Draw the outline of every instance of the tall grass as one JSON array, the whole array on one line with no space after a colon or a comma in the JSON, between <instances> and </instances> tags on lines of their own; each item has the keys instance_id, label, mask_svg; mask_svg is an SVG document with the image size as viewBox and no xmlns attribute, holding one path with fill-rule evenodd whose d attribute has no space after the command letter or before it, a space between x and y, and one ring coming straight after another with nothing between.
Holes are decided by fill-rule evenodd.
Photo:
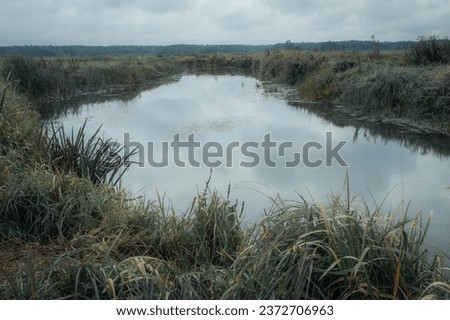
<instances>
[{"instance_id":1,"label":"tall grass","mask_svg":"<svg viewBox=\"0 0 450 320\"><path fill-rule=\"evenodd\" d=\"M420 215L414 218L404 216L399 219L392 214L383 214L378 210L370 212L367 208L361 210L352 207L349 212L348 202L334 197L329 205L311 204L303 201L297 202L288 202L278 199L275 204L274 210L256 225L250 239L231 267L234 280L225 294L225 298L248 299L415 299L427 297L448 298L450 293L448 285L441 287L439 283L448 281L448 277L442 265L431 264L423 245L429 222L422 225Z\"/></svg>"},{"instance_id":2,"label":"tall grass","mask_svg":"<svg viewBox=\"0 0 450 320\"><path fill-rule=\"evenodd\" d=\"M435 63L446 64L450 62L450 41L447 39L440 39L436 36L432 36L427 38L425 37L420 38L416 43L408 47L404 50L408 62L416 64L426 64Z\"/></svg>"},{"instance_id":3,"label":"tall grass","mask_svg":"<svg viewBox=\"0 0 450 320\"><path fill-rule=\"evenodd\" d=\"M357 56L352 57L336 59L329 59L299 84L299 91L302 99L328 101L343 104L363 116L367 116L381 120L388 118L407 120L413 124L425 125L447 132L450 124L449 77L445 66L413 66L405 64L398 60L400 56L388 56L372 62L369 57Z\"/></svg>"},{"instance_id":4,"label":"tall grass","mask_svg":"<svg viewBox=\"0 0 450 320\"><path fill-rule=\"evenodd\" d=\"M118 192L105 184L116 185L125 169L123 163L133 152L122 155L121 149L110 142L96 137L86 138L83 129L75 136L66 134L63 128L55 129L50 139L43 130L37 114L24 106L28 102L13 90L9 90L6 94L0 119L0 237L2 241L14 238L37 241L48 241L60 238L71 238L76 234L81 233L98 225L120 197Z\"/></svg>"},{"instance_id":5,"label":"tall grass","mask_svg":"<svg viewBox=\"0 0 450 320\"><path fill-rule=\"evenodd\" d=\"M24 273L17 277L3 292L3 297L15 297L83 299L218 299L226 289L228 272L226 268L232 264L242 244L243 235L235 205L231 205L227 199L221 197L215 192L197 195L192 206L183 217L176 216L171 209L164 206L163 201L144 205L138 202L129 203L120 210L110 211L101 224L75 236L69 243L69 250L53 258L54 263L39 272L42 277L31 279ZM41 288L39 292L33 294L29 292L28 281L35 281L31 287Z\"/></svg>"},{"instance_id":6,"label":"tall grass","mask_svg":"<svg viewBox=\"0 0 450 320\"><path fill-rule=\"evenodd\" d=\"M11 79L17 81L21 91L33 99L66 99L71 97L88 93L101 93L113 91L125 86L134 86L163 79L179 73L181 69L177 61L169 58L145 57L128 57L95 59L81 58L49 58L9 57L4 59L2 69L3 76L11 73Z\"/></svg>"},{"instance_id":7,"label":"tall grass","mask_svg":"<svg viewBox=\"0 0 450 320\"><path fill-rule=\"evenodd\" d=\"M13 165L18 164L33 164L39 162L44 155L45 151L45 140L41 134L39 115L26 107L27 102L25 97L17 94L10 82L6 84L0 79L0 88L4 88L2 95L2 105L0 115L0 160L5 164Z\"/></svg>"},{"instance_id":8,"label":"tall grass","mask_svg":"<svg viewBox=\"0 0 450 320\"><path fill-rule=\"evenodd\" d=\"M450 294L449 273L438 256L433 259L423 247L430 220L423 221L420 214L414 217L392 213L385 214L378 208L371 211L366 207L359 207L337 196L331 198L329 204L309 203L301 199L297 202L276 199L272 208L265 217L248 229L238 227L239 214L228 200L213 194L198 194L189 214L183 217L175 216L171 209L156 203L147 206L137 203L123 207L122 211L111 210L99 226L77 235L68 244L66 252L53 256L53 263L38 272L39 276L30 279L27 273L20 274L8 286L2 285L3 297L86 299L448 299ZM30 288L40 288L31 294Z\"/></svg>"},{"instance_id":9,"label":"tall grass","mask_svg":"<svg viewBox=\"0 0 450 320\"><path fill-rule=\"evenodd\" d=\"M6 94L8 87L9 87L13 84L12 83L10 80L11 73L8 73L5 80L6 83L0 91L0 113L2 112L3 106L5 102Z\"/></svg>"},{"instance_id":10,"label":"tall grass","mask_svg":"<svg viewBox=\"0 0 450 320\"><path fill-rule=\"evenodd\" d=\"M276 82L285 83L290 85L299 84L312 74L317 71L326 60L323 55L286 50L288 51L281 50L273 53L269 52L265 55L261 57L261 61L259 73L261 79L268 80Z\"/></svg>"},{"instance_id":11,"label":"tall grass","mask_svg":"<svg viewBox=\"0 0 450 320\"><path fill-rule=\"evenodd\" d=\"M229 54L231 55L208 55L188 56L178 57L177 60L183 67L186 71L197 73L202 73L206 72L214 74L219 73L235 73L233 72L248 74L256 74L260 67L260 62L259 55Z\"/></svg>"},{"instance_id":12,"label":"tall grass","mask_svg":"<svg viewBox=\"0 0 450 320\"><path fill-rule=\"evenodd\" d=\"M104 187L98 188L88 180L79 178L73 175L55 174L48 168L39 168L35 170L29 168L25 169L17 169L3 187L0 193L0 240L16 239L46 242L57 239L70 239L77 234L85 232L99 225L103 218L114 206L117 196L114 190Z\"/></svg>"},{"instance_id":13,"label":"tall grass","mask_svg":"<svg viewBox=\"0 0 450 320\"><path fill-rule=\"evenodd\" d=\"M362 76L341 82L339 99L345 103L357 106L366 114L380 118L393 117L418 121L426 121L429 125L446 130L450 122L450 115L449 110L450 102L448 97L450 93L449 81L446 77L439 76L440 70L433 67L423 67L420 71L416 68L402 67L395 67L387 65L374 68L368 73Z\"/></svg>"}]
</instances>

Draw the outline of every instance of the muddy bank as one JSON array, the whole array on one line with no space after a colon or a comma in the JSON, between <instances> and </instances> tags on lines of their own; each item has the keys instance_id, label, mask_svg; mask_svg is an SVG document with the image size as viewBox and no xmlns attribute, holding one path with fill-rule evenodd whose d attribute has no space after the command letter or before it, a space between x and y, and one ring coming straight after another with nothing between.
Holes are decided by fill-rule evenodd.
<instances>
[{"instance_id":1,"label":"muddy bank","mask_svg":"<svg viewBox=\"0 0 450 320\"><path fill-rule=\"evenodd\" d=\"M373 58L372 54L357 52L335 52L325 53L288 50L280 50L262 54L182 56L172 57L131 57L71 58L46 59L14 57L2 60L2 73L5 77L10 72L18 88L34 101L44 101L79 100L84 102L100 97L100 99L121 99L128 94L130 98L137 95L140 90L171 79L183 73L237 74L248 75L273 83L292 86L299 90L289 96L299 96L302 103L307 102L331 103L333 111L367 124L380 123L398 126L400 132L423 134L437 133L450 134L450 70L447 64L416 65L408 62L404 53L385 53ZM44 114L50 112L45 108L40 112ZM272 87L266 90L277 90ZM325 113L330 112L329 107Z\"/></svg>"},{"instance_id":2,"label":"muddy bank","mask_svg":"<svg viewBox=\"0 0 450 320\"><path fill-rule=\"evenodd\" d=\"M304 99L299 95L297 86L277 84L267 81L260 82L266 93L288 101L289 105L295 108L300 108L320 117L331 124L341 127L346 127L351 126L355 128L354 140L369 135L380 138L386 141L396 141L401 145L422 153L431 153L442 156L450 156L450 132L430 125L425 121L413 121L409 119L403 119L392 117L379 118L365 114L365 112L352 106L340 104L333 102L312 102Z\"/></svg>"},{"instance_id":3,"label":"muddy bank","mask_svg":"<svg viewBox=\"0 0 450 320\"><path fill-rule=\"evenodd\" d=\"M89 104L101 103L108 101L119 101L125 103L129 102L135 99L144 91L153 89L163 85L178 81L181 75L172 75L161 79L154 80L139 84L131 85L113 85L99 90L78 92L70 96L58 99L40 99L34 102L34 106L39 112L44 120L49 120L63 117L69 114L78 112L84 105Z\"/></svg>"}]
</instances>

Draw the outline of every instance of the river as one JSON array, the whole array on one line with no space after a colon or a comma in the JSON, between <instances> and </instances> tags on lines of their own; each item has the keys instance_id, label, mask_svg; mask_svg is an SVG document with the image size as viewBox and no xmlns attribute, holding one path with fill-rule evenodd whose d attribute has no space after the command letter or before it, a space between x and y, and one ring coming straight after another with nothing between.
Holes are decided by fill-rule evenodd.
<instances>
[{"instance_id":1,"label":"river","mask_svg":"<svg viewBox=\"0 0 450 320\"><path fill-rule=\"evenodd\" d=\"M242 76L184 75L177 81L142 92L133 99L126 102L115 100L84 105L76 111L58 119L67 128L80 126L88 118L88 130L94 132L101 124L104 135L124 145L140 148L135 158L141 165L133 165L124 177L123 185L135 194L154 200L157 194L162 195L181 213L186 211L197 191L202 192L213 166L210 187L225 195L231 185L230 199L245 203L244 218L249 222L259 219L277 195L289 200L300 200L299 194L309 201L327 202L331 194L346 194L345 181L347 169L350 181L350 192L361 202L365 201L369 207L381 206L384 211L407 212L412 215L422 212L424 219L433 214L428 243L431 248L436 247L449 253L450 239L450 139L446 136L416 134L402 131L398 127L385 125L365 125L366 119L357 119L348 114L337 118L324 111L319 104L304 105L295 99L286 98L281 87L261 84L256 78Z\"/></svg>"}]
</instances>

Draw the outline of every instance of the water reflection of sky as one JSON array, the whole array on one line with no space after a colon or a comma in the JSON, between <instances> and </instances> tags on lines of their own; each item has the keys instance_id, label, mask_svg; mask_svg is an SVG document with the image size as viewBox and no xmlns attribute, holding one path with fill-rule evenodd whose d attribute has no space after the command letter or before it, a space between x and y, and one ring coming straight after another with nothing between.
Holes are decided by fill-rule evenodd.
<instances>
[{"instance_id":1,"label":"water reflection of sky","mask_svg":"<svg viewBox=\"0 0 450 320\"><path fill-rule=\"evenodd\" d=\"M359 138L353 141L355 131L354 127L338 127L306 111L288 107L285 101L266 94L253 78L237 76L185 76L178 82L141 93L137 99L128 103L108 102L88 106L75 116L61 120L67 125L79 126L87 116L92 132L101 124L106 136L123 143L124 133L129 133L131 141L137 141L145 145L147 141L154 141L155 161L160 161L161 141L172 141L175 134L179 133L183 142L191 132L202 146L208 141L217 141L224 146L236 140L241 145L247 141L262 142L266 134L270 132L273 142L292 141L297 152L301 151L302 146L310 140L325 144L325 131L333 132L333 146L340 140L349 140L340 154L348 164L352 192L361 196L371 205L382 205L387 210L398 208L402 200L410 201L409 210L413 214L423 209L426 217L432 208L434 212L430 241L448 249L450 239L447 235L450 225L449 213L450 197L450 158L414 152L400 146L398 142L374 138ZM211 185L225 195L230 182L232 190L231 197L245 202L245 215L248 220L257 220L270 205L268 198L278 194L287 199L298 199L297 192L307 198L325 202L330 193L344 192L345 168L339 167L335 162L333 167L308 168L301 164L295 168L270 168L262 163L254 169L239 167L240 160L249 160L234 150L234 168L227 168L223 165L214 169ZM179 168L173 166L157 169L146 164L144 168L134 167L127 173L124 181L133 191L143 193L149 198L154 198L157 190L168 197L179 212L186 210L197 190L202 190L209 175L207 166ZM324 158L322 150L311 153L310 159ZM284 163L272 150L272 160ZM201 160L201 151L197 150L195 160ZM181 152L181 158L187 160L187 152ZM292 160L292 149L285 157ZM260 147L258 153L262 159L263 151Z\"/></svg>"}]
</instances>

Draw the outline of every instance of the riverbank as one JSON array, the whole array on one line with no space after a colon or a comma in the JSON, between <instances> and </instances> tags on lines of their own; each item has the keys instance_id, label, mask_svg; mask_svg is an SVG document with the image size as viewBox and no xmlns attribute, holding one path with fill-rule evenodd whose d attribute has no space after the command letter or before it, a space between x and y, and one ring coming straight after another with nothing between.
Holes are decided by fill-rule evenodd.
<instances>
[{"instance_id":1,"label":"riverbank","mask_svg":"<svg viewBox=\"0 0 450 320\"><path fill-rule=\"evenodd\" d=\"M157 85L170 80L173 76L181 74L183 68L176 60L169 57L114 57L92 58L87 57L81 58L41 58L19 57L11 57L0 60L1 72L4 77L9 77L19 91L28 97L40 113L45 114L48 110L39 109L47 102L73 101L78 99L84 100L97 96L110 96L125 92L136 92L139 88Z\"/></svg>"},{"instance_id":2,"label":"riverbank","mask_svg":"<svg viewBox=\"0 0 450 320\"><path fill-rule=\"evenodd\" d=\"M301 52L289 50L281 50L264 54L245 56L214 56L199 58L186 58L180 62L188 69L207 70L212 73L218 70L242 70L253 75L262 80L298 87L300 99L306 102L326 102L332 104L337 112L344 110L346 114L351 114L358 118L366 117L367 121L397 124L404 130L406 126L413 130L450 134L450 67L448 63L416 63L403 52L378 53L375 57L372 53L348 52Z\"/></svg>"},{"instance_id":3,"label":"riverbank","mask_svg":"<svg viewBox=\"0 0 450 320\"><path fill-rule=\"evenodd\" d=\"M350 192L343 196L332 195L329 203L308 203L301 198L290 201L276 198L264 218L250 227L241 223L242 206L227 195L220 195L206 186L203 192L192 194L192 204L181 216L161 199L144 202L127 193L109 180L92 179L101 176L110 165L98 165L98 152L105 144L88 136L82 131L71 134L58 131L49 139L42 131L38 113L30 110L27 98L2 81L0 85L1 100L0 123L1 154L0 161L0 252L4 258L0 266L0 298L7 299L330 299L448 299L450 292L449 277L444 257L430 255L423 246L429 224L419 216L407 216L405 212L383 212L379 209L371 210L352 202ZM234 58L233 63L243 63L242 70L265 70L253 60ZM108 149L109 159L116 159L116 150ZM121 175L112 168L110 174ZM204 62L213 57L204 57ZM232 61L229 56L223 61Z\"/></svg>"},{"instance_id":4,"label":"riverbank","mask_svg":"<svg viewBox=\"0 0 450 320\"><path fill-rule=\"evenodd\" d=\"M106 95L124 91L133 92L139 87L167 81L172 77L186 72L229 73L248 74L263 80L298 87L300 99L306 102L328 102L335 106L337 111L345 110L347 114L353 114L358 118L366 117L368 121L396 123L404 130L405 125L413 130L450 134L450 45L448 40L439 42L434 39L420 41L403 52L305 52L293 50L279 50L258 54L170 56L70 58L44 58L12 57L0 59L4 78L10 73L10 78L17 81L18 89L33 100L58 100L77 99L81 97Z\"/></svg>"}]
</instances>

